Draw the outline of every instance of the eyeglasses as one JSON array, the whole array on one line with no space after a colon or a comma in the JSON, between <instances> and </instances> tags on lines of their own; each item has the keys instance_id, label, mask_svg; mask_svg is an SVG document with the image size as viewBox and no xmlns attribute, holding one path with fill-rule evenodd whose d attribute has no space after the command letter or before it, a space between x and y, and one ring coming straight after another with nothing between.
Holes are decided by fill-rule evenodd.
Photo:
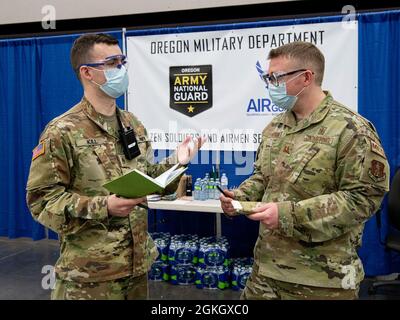
<instances>
[{"instance_id":1,"label":"eyeglasses","mask_svg":"<svg viewBox=\"0 0 400 320\"><path fill-rule=\"evenodd\" d=\"M306 71L309 69L298 69L293 71L284 73L273 73L270 75L266 73L264 73L260 75L262 79L266 84L267 88L269 87L269 84L271 84L275 86L279 86L279 83L281 79L285 76L291 75L301 71ZM313 72L312 72L313 74L315 73Z\"/></svg>"},{"instance_id":2,"label":"eyeglasses","mask_svg":"<svg viewBox=\"0 0 400 320\"><path fill-rule=\"evenodd\" d=\"M119 69L123 66L128 67L128 60L127 62L126 56L121 54L122 55L115 55L104 58L106 60L90 63L81 64L79 67L84 66L96 67L100 66L104 66L105 69L119 68Z\"/></svg>"}]
</instances>

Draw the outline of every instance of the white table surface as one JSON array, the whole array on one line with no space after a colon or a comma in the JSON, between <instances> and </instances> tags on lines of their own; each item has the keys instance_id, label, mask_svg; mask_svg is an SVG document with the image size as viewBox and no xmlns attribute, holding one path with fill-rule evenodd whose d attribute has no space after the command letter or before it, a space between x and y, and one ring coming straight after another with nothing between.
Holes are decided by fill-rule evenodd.
<instances>
[{"instance_id":1,"label":"white table surface","mask_svg":"<svg viewBox=\"0 0 400 320\"><path fill-rule=\"evenodd\" d=\"M181 211L199 212L214 213L223 213L219 200L210 199L203 201L198 200L194 200L190 197L186 196L172 201L165 200L155 201L148 201L148 207L151 209L172 210Z\"/></svg>"}]
</instances>

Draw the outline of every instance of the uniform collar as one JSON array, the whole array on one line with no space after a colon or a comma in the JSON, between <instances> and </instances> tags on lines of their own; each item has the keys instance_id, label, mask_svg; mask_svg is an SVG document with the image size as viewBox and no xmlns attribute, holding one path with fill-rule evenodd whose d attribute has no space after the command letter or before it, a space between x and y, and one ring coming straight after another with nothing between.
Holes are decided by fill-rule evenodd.
<instances>
[{"instance_id":1,"label":"uniform collar","mask_svg":"<svg viewBox=\"0 0 400 320\"><path fill-rule=\"evenodd\" d=\"M311 125L319 122L323 120L326 116L330 109L330 105L332 104L333 98L329 91L324 91L326 96L319 105L308 117L301 120L297 121L292 111L288 111L282 114L282 115L278 120L278 122L282 123L286 126L290 128L289 133L293 133L301 130L306 128Z\"/></svg>"},{"instance_id":2,"label":"uniform collar","mask_svg":"<svg viewBox=\"0 0 400 320\"><path fill-rule=\"evenodd\" d=\"M82 97L81 104L84 112L90 120L91 120L104 131L108 133L110 135L118 139L119 138L117 134L110 128L108 128L107 123L104 117L94 109L93 105L88 101L86 97ZM125 125L126 122L125 117L121 117L121 122ZM116 111L116 112L120 112L118 106Z\"/></svg>"}]
</instances>

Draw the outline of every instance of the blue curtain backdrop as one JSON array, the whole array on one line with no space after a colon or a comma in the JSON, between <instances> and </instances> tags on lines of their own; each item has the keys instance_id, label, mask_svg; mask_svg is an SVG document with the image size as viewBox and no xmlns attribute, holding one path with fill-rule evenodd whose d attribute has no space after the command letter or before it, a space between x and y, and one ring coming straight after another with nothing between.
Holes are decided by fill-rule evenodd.
<instances>
[{"instance_id":1,"label":"blue curtain backdrop","mask_svg":"<svg viewBox=\"0 0 400 320\"><path fill-rule=\"evenodd\" d=\"M400 80L400 11L391 12L363 14L359 18L359 78L358 112L373 122L377 129L390 164L392 177L396 168L400 166L400 100L399 96ZM375 275L400 272L400 254L393 251L385 251L384 246L380 243L380 239L384 240L388 229L387 208L386 198L382 206L382 229L377 228L376 215L366 225L363 238L363 245L359 252L364 264L367 275Z\"/></svg>"},{"instance_id":2,"label":"blue curtain backdrop","mask_svg":"<svg viewBox=\"0 0 400 320\"><path fill-rule=\"evenodd\" d=\"M3 147L0 162L1 205L0 210L0 236L6 236L11 238L22 237L29 237L37 240L45 237L44 228L33 220L26 206L25 197L25 190L32 154L32 150L38 143L39 136L47 123L55 117L68 110L81 99L83 92L79 83L70 65L69 56L73 42L79 35L60 36L9 40L0 40L0 126L1 130L0 141ZM122 32L109 32L122 41ZM50 231L49 238L56 238L55 234Z\"/></svg>"},{"instance_id":3,"label":"blue curtain backdrop","mask_svg":"<svg viewBox=\"0 0 400 320\"><path fill-rule=\"evenodd\" d=\"M3 148L3 155L0 159L1 208L0 213L0 236L7 236L11 238L24 236L39 239L44 237L43 228L33 222L25 204L25 187L31 156L31 151L37 143L39 135L48 121L68 109L80 99L82 94L81 88L69 65L69 50L76 35L59 37L9 40L0 41L0 80L1 144ZM400 11L387 11L387 12L358 15L359 39L359 113L372 121L377 128L391 166L391 174L400 164L400 138L398 126L400 119L399 109L400 19ZM365 267L366 274L370 276L400 271L400 255L386 250L379 240L384 240L389 226L387 221L386 200L382 207L382 228L378 229L375 216L367 222L363 239L363 245L359 252ZM151 231L168 231L172 233L196 233L202 236L215 234L215 217L211 214L159 212L150 212L149 227ZM252 247L257 236L258 224L243 217L231 220L222 217L222 233L229 238L235 256L252 255ZM283 25L340 21L342 16L327 17L208 26L135 31L127 33L127 36L152 33L187 32ZM227 172L230 186L238 185L247 177L235 175L235 167L241 163L224 164L224 153L221 153L221 172ZM188 172L195 177L202 176L212 168L208 165L191 165ZM243 154L237 152L236 156L228 155L230 159L240 159ZM216 158L214 153L202 151L212 158ZM113 34L121 40L122 34L117 32Z\"/></svg>"}]
</instances>

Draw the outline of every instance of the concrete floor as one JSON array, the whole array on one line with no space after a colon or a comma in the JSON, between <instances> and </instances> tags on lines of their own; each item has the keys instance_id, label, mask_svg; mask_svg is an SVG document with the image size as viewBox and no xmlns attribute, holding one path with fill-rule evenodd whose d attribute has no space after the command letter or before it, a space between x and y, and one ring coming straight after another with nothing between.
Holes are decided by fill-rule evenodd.
<instances>
[{"instance_id":1,"label":"concrete floor","mask_svg":"<svg viewBox=\"0 0 400 320\"><path fill-rule=\"evenodd\" d=\"M23 300L45 300L49 299L51 290L42 288L48 286L49 274L49 267L55 264L59 254L59 250L58 241L52 240L46 240L34 241L24 238L10 240L10 239L0 237L0 300L7 299L12 300L16 299ZM150 299L155 300L167 299L174 300L183 300L187 299L200 300L238 300L240 296L240 292L234 291L229 289L225 290L205 290L197 289L194 285L184 286L175 286L168 283L162 282L149 281L149 285ZM365 279L361 285L360 294L360 299L365 300L375 300L400 299L400 288L389 291L380 290L378 295L368 296L368 288L370 284L374 279Z\"/></svg>"}]
</instances>

